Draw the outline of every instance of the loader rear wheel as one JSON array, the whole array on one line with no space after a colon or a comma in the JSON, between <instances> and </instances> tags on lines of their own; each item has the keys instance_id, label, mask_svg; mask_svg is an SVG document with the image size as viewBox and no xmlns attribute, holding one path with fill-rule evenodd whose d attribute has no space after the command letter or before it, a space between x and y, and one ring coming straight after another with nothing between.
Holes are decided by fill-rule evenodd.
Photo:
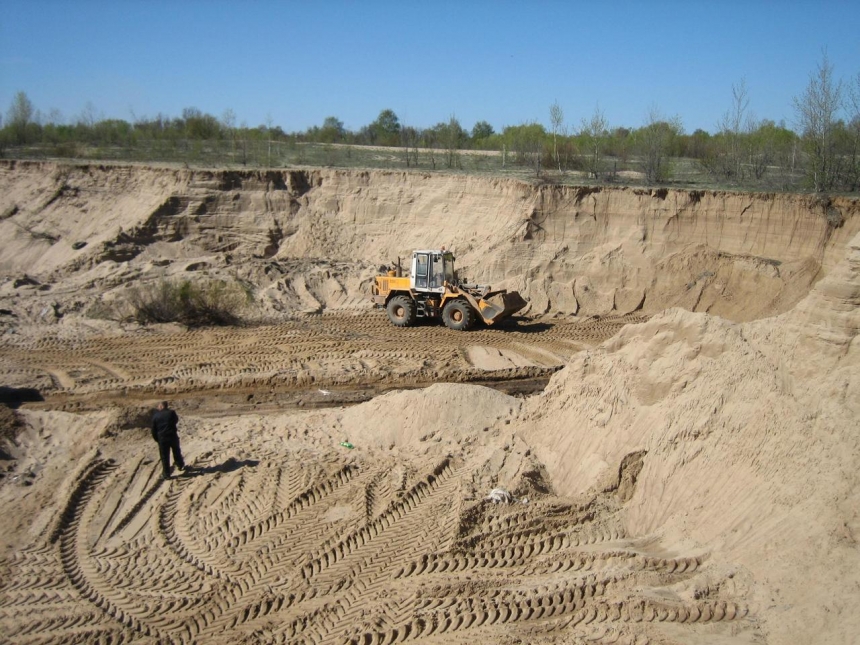
<instances>
[{"instance_id":1,"label":"loader rear wheel","mask_svg":"<svg viewBox=\"0 0 860 645\"><path fill-rule=\"evenodd\" d=\"M399 327L406 327L414 324L417 317L417 311L415 303L409 296L399 295L391 298L386 307L387 314L392 324Z\"/></svg>"},{"instance_id":2,"label":"loader rear wheel","mask_svg":"<svg viewBox=\"0 0 860 645\"><path fill-rule=\"evenodd\" d=\"M472 308L468 303L463 300L452 300L444 308L442 314L442 318L445 325L452 330L463 331L470 329L474 323L474 313Z\"/></svg>"}]
</instances>

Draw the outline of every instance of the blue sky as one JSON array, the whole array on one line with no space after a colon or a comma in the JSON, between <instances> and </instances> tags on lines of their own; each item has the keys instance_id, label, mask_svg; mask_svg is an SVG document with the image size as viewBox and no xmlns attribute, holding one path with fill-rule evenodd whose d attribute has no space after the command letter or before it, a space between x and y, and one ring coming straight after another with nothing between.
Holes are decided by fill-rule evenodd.
<instances>
[{"instance_id":1,"label":"blue sky","mask_svg":"<svg viewBox=\"0 0 860 645\"><path fill-rule=\"evenodd\" d=\"M383 108L394 109L402 123L425 128L455 115L466 129L483 119L497 129L534 120L549 126L549 107L557 100L572 132L599 106L611 126L639 127L651 105L666 115L680 115L687 132L700 128L713 132L721 115L731 106L731 85L745 78L752 112L758 117L794 124L792 98L801 93L825 48L838 76L847 79L860 73L860 3L844 1L784 1L588 2L477 0L267 2L261 1L66 0L1 0L0 5L0 108L4 115L16 91L23 90L43 114L57 108L66 121L75 121L89 101L101 118L176 116L191 106L220 117L228 107L248 126L270 122L289 131L303 130L333 115L354 131L374 120Z\"/></svg>"}]
</instances>

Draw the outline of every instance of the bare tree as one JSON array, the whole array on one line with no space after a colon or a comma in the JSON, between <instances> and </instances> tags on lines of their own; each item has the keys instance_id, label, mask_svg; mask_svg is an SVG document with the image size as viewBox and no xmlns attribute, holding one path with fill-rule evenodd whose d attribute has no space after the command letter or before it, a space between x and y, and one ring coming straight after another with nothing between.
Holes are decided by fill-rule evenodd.
<instances>
[{"instance_id":1,"label":"bare tree","mask_svg":"<svg viewBox=\"0 0 860 645\"><path fill-rule=\"evenodd\" d=\"M239 128L242 134L242 165L247 166L249 160L248 153L248 126L247 122L243 120L240 125Z\"/></svg>"},{"instance_id":2,"label":"bare tree","mask_svg":"<svg viewBox=\"0 0 860 645\"><path fill-rule=\"evenodd\" d=\"M265 122L266 128L267 150L267 167L271 167L271 146L272 142L271 133L273 126L274 122L271 113L267 113Z\"/></svg>"},{"instance_id":3,"label":"bare tree","mask_svg":"<svg viewBox=\"0 0 860 645\"><path fill-rule=\"evenodd\" d=\"M232 109L228 108L222 113L221 122L222 126L230 138L231 142L231 161L233 161L235 157L235 137L236 115Z\"/></svg>"},{"instance_id":4,"label":"bare tree","mask_svg":"<svg viewBox=\"0 0 860 645\"><path fill-rule=\"evenodd\" d=\"M435 127L425 129L421 131L420 140L425 150L424 157L429 160L432 169L435 170L437 166L436 152L439 145L439 138L438 125Z\"/></svg>"},{"instance_id":5,"label":"bare tree","mask_svg":"<svg viewBox=\"0 0 860 645\"><path fill-rule=\"evenodd\" d=\"M586 169L590 177L598 178L603 169L603 163L602 156L604 143L608 133L608 124L603 113L597 105L590 119L583 119L580 134L588 152L585 161Z\"/></svg>"},{"instance_id":6,"label":"bare tree","mask_svg":"<svg viewBox=\"0 0 860 645\"><path fill-rule=\"evenodd\" d=\"M860 188L860 72L858 72L852 80L848 88L846 105L849 136L850 154L849 183L849 189L854 191Z\"/></svg>"},{"instance_id":7,"label":"bare tree","mask_svg":"<svg viewBox=\"0 0 860 645\"><path fill-rule=\"evenodd\" d=\"M461 145L468 135L459 122L453 113L449 118L449 120L440 130L442 142L445 148L445 155L446 165L449 169L455 167L462 169L462 164L459 152Z\"/></svg>"},{"instance_id":8,"label":"bare tree","mask_svg":"<svg viewBox=\"0 0 860 645\"><path fill-rule=\"evenodd\" d=\"M419 146L420 134L418 130L411 126L401 123L400 141L405 153L405 159L407 168L419 165Z\"/></svg>"},{"instance_id":9,"label":"bare tree","mask_svg":"<svg viewBox=\"0 0 860 645\"><path fill-rule=\"evenodd\" d=\"M34 106L24 91L20 91L14 96L7 114L7 127L11 127L17 143L21 144L26 142L28 125L32 122L35 110Z\"/></svg>"},{"instance_id":10,"label":"bare tree","mask_svg":"<svg viewBox=\"0 0 860 645\"><path fill-rule=\"evenodd\" d=\"M715 166L718 173L728 180L743 181L743 135L752 128L748 115L749 101L749 95L745 78L736 85L732 84L732 101L731 108L725 112L717 125L722 144L720 152L715 162Z\"/></svg>"},{"instance_id":11,"label":"bare tree","mask_svg":"<svg viewBox=\"0 0 860 645\"><path fill-rule=\"evenodd\" d=\"M94 126L99 119L97 110L95 106L91 101L87 101L77 120L78 124L91 128Z\"/></svg>"},{"instance_id":12,"label":"bare tree","mask_svg":"<svg viewBox=\"0 0 860 645\"><path fill-rule=\"evenodd\" d=\"M843 90L841 81L835 80L833 74L833 67L825 51L815 71L811 73L805 91L793 101L798 123L807 157L807 174L813 188L816 192L827 191L836 185L839 174L839 159L836 136L837 115L843 104Z\"/></svg>"},{"instance_id":13,"label":"bare tree","mask_svg":"<svg viewBox=\"0 0 860 645\"><path fill-rule=\"evenodd\" d=\"M236 123L236 114L232 109L228 108L223 113L221 119L222 124L228 131L232 131L235 127Z\"/></svg>"},{"instance_id":14,"label":"bare tree","mask_svg":"<svg viewBox=\"0 0 860 645\"><path fill-rule=\"evenodd\" d=\"M557 136L563 127L564 117L563 110L556 100L550 107L550 118L552 127L553 141L553 154L560 173L562 172L557 143Z\"/></svg>"}]
</instances>

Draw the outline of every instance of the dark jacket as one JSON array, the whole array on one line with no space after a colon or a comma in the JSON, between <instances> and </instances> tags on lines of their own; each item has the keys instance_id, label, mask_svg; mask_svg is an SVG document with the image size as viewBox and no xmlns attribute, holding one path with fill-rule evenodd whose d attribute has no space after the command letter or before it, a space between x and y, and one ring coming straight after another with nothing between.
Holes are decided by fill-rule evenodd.
<instances>
[{"instance_id":1,"label":"dark jacket","mask_svg":"<svg viewBox=\"0 0 860 645\"><path fill-rule=\"evenodd\" d=\"M157 441L169 438L176 436L177 432L178 416L174 410L170 409L163 409L155 412L152 421L152 437Z\"/></svg>"}]
</instances>

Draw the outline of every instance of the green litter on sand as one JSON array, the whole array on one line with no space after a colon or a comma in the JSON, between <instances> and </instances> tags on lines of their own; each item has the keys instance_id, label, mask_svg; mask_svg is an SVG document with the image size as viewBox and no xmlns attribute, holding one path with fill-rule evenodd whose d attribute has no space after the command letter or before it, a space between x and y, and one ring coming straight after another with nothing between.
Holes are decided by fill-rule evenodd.
<instances>
[{"instance_id":1,"label":"green litter on sand","mask_svg":"<svg viewBox=\"0 0 860 645\"><path fill-rule=\"evenodd\" d=\"M353 444L347 441L342 441L341 443L340 441L340 446L350 449L352 449L354 448Z\"/></svg>"}]
</instances>

